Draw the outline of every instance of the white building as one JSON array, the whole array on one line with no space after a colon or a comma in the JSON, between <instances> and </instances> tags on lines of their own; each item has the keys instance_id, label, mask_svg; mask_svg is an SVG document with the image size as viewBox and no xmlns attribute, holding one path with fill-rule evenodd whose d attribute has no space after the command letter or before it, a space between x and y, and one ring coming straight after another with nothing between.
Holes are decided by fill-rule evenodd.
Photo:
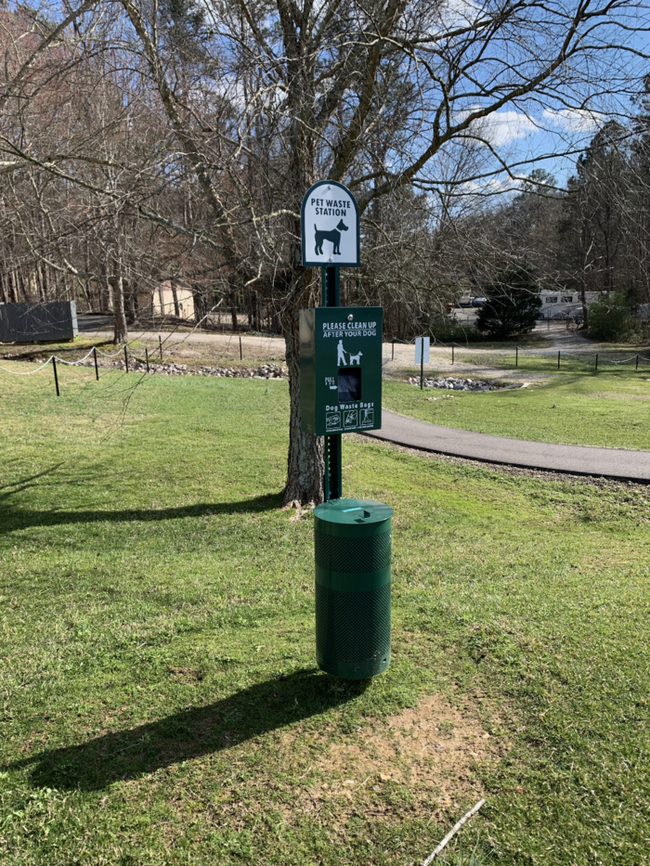
<instances>
[{"instance_id":1,"label":"white building","mask_svg":"<svg viewBox=\"0 0 650 866\"><path fill-rule=\"evenodd\" d=\"M151 292L140 292L138 298L138 306L141 314L149 315L153 318L160 316L178 317L187 320L195 320L194 298L190 289L177 283L173 287L169 280L160 284ZM176 297L174 299L174 289Z\"/></svg>"}]
</instances>

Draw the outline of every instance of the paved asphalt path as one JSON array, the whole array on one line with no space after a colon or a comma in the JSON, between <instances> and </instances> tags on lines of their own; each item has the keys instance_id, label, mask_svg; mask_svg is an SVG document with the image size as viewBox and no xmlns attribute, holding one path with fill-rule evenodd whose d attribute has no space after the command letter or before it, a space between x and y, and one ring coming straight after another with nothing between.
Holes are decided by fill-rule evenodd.
<instances>
[{"instance_id":1,"label":"paved asphalt path","mask_svg":"<svg viewBox=\"0 0 650 866\"><path fill-rule=\"evenodd\" d=\"M650 483L650 452L585 446L578 446L526 441L448 428L405 417L383 409L382 414L383 424L382 429L368 432L367 436L422 450L487 462L536 469L646 483Z\"/></svg>"},{"instance_id":2,"label":"paved asphalt path","mask_svg":"<svg viewBox=\"0 0 650 866\"><path fill-rule=\"evenodd\" d=\"M407 418L383 409L383 428L365 435L417 449L493 463L543 470L650 483L650 452L533 442L506 438L448 428ZM198 333L179 332L159 332L165 342L205 342L228 345L237 339L234 334ZM414 364L414 345L395 344L395 361L391 361L393 348L388 342L384 347L384 366ZM81 331L100 333L112 324L112 316L78 316L79 326ZM555 351L558 339L566 341L583 339L567 331L564 324L551 323L551 349L537 350L542 352ZM432 347L432 357L438 351L434 361L437 370L447 369L460 372L464 365L457 363L454 367L446 357L451 350ZM283 349L281 338L244 335L245 342L263 347L275 346L280 353ZM159 339L157 330L134 334L140 339ZM574 349L580 346L562 344L564 349ZM477 368L474 362L469 368L475 375ZM542 336L547 336L545 327L540 330Z\"/></svg>"}]
</instances>

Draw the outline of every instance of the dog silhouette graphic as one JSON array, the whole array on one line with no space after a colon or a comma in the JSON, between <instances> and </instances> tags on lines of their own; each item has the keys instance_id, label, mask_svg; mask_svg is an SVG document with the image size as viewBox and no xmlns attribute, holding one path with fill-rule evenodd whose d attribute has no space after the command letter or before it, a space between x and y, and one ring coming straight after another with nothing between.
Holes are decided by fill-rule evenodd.
<instances>
[{"instance_id":1,"label":"dog silhouette graphic","mask_svg":"<svg viewBox=\"0 0 650 866\"><path fill-rule=\"evenodd\" d=\"M362 356L363 353L360 351L358 354L354 355L350 354L350 358L349 362L350 366L354 365L355 361L357 365L360 365L360 360Z\"/></svg>"},{"instance_id":2,"label":"dog silhouette graphic","mask_svg":"<svg viewBox=\"0 0 650 866\"><path fill-rule=\"evenodd\" d=\"M315 237L315 255L323 255L323 242L326 240L332 243L333 247L333 255L341 255L340 248L341 232L349 230L341 218L335 229L329 230L319 230L314 223Z\"/></svg>"}]
</instances>

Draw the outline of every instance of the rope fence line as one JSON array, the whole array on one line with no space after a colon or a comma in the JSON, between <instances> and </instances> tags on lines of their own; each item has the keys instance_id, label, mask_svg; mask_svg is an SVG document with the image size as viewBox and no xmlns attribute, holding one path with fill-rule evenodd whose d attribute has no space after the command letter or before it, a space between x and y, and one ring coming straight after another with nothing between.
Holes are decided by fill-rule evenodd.
<instances>
[{"instance_id":1,"label":"rope fence line","mask_svg":"<svg viewBox=\"0 0 650 866\"><path fill-rule=\"evenodd\" d=\"M105 357L109 358L113 358L123 352L125 344L123 344L117 351L113 353L109 353L105 352L98 348L95 350L100 354ZM86 358L90 354L92 353L93 349L91 349L89 353L77 362L78 363Z\"/></svg>"},{"instance_id":2,"label":"rope fence line","mask_svg":"<svg viewBox=\"0 0 650 866\"><path fill-rule=\"evenodd\" d=\"M26 376L31 375L38 372L48 365L52 360L56 356L51 355L41 366L34 370L26 371L18 371L10 370L4 367L0 366L0 370L2 370L10 374Z\"/></svg>"},{"instance_id":3,"label":"rope fence line","mask_svg":"<svg viewBox=\"0 0 650 866\"><path fill-rule=\"evenodd\" d=\"M109 355L94 347L90 347L92 348L83 356L74 361L70 361L53 354L36 369L28 371L19 371L11 370L0 365L0 370L15 375L31 375L40 371L49 364L54 361L67 366L77 366L81 364L91 356L95 351L110 358L114 357L121 352L123 352L123 347L116 353Z\"/></svg>"},{"instance_id":4,"label":"rope fence line","mask_svg":"<svg viewBox=\"0 0 650 866\"><path fill-rule=\"evenodd\" d=\"M486 358L498 357L501 361L514 355L514 368L519 367L519 358L526 356L541 360L556 361L559 370L562 360L582 360L584 364L593 363L597 372L599 364L608 363L618 365L634 362L637 370L640 362L650 362L650 356L646 356L639 353L626 358L612 358L605 355L602 350L598 352L577 352L557 350L551 348L542 350L526 350L514 345L513 350L483 349L479 346L474 347L467 344L445 343L431 336L432 345L436 347L450 350L452 366L455 362L456 350L461 349L471 353L473 350L484 351ZM395 360L395 345L401 345L416 346L413 340L393 339L387 342L391 345L391 360Z\"/></svg>"},{"instance_id":5,"label":"rope fence line","mask_svg":"<svg viewBox=\"0 0 650 866\"><path fill-rule=\"evenodd\" d=\"M150 365L156 363L149 353L148 347L145 347L145 357L141 358L134 354L128 355L128 343L124 343L112 353L107 352L96 346L90 347L85 355L72 361L65 359L53 354L35 369L27 371L16 371L0 365L0 371L13 375L28 376L39 372L52 363L57 396L60 396L59 382L56 368L57 362L67 366L82 366L84 361L93 356L96 377L99 381L99 374L97 354L108 359L112 359L124 354L124 372L143 372L130 369L129 364L135 362L146 367L146 373L150 373ZM157 348L160 356L159 363L171 360L176 350L184 344L196 328L176 344L172 344L168 349L166 345L177 329L177 327L163 339L159 334ZM235 334L230 334L225 351L221 353L220 358L229 352ZM240 360L243 359L242 339L240 334L239 339L239 352ZM202 320L197 325L201 324Z\"/></svg>"},{"instance_id":6,"label":"rope fence line","mask_svg":"<svg viewBox=\"0 0 650 866\"><path fill-rule=\"evenodd\" d=\"M118 349L115 353L106 353L94 346L89 349L83 356L72 361L62 358L54 353L35 369L27 371L18 371L10 369L0 365L0 370L12 375L28 376L38 373L51 363L53 368L54 380L57 396L60 396L60 392L59 381L56 367L57 362L67 366L79 366L91 356L93 356L95 369L96 379L99 380L99 373L97 365L97 353L109 358L114 358L126 349L126 344Z\"/></svg>"},{"instance_id":7,"label":"rope fence line","mask_svg":"<svg viewBox=\"0 0 650 866\"><path fill-rule=\"evenodd\" d=\"M128 344L123 344L113 353L106 352L95 346L91 347L83 356L72 361L61 357L55 354L50 355L40 366L35 369L27 371L18 371L10 369L0 365L0 370L9 374L16 375L27 376L39 372L51 363L56 365L56 362L68 366L79 366L90 357L97 354L109 359L115 358L119 355L124 355L125 359L125 370L128 372L129 361L137 362L148 367L151 360L147 347L145 347L145 357L141 358L134 354L129 356L127 353ZM167 352L168 359L174 354L173 350ZM159 345L161 353L161 361L163 360L162 355L162 345L160 340Z\"/></svg>"},{"instance_id":8,"label":"rope fence line","mask_svg":"<svg viewBox=\"0 0 650 866\"><path fill-rule=\"evenodd\" d=\"M128 344L126 342L112 353L93 346L81 357L72 361L65 359L53 354L35 369L27 371L16 371L0 365L0 371L13 375L28 376L39 372L52 363L56 389L59 396L59 385L56 367L57 362L67 366L79 366L93 355L96 377L99 380L97 358L98 354L107 359L112 359L124 354L124 370L129 373L129 360L145 366L146 372L150 373L150 364L155 362L145 346L145 358L140 358L134 354L129 357L127 353ZM598 371L599 365L605 364L622 365L634 362L637 371L640 362L650 363L650 357L640 353L624 358L609 358L602 352L574 352L557 350L557 370L561 369L561 360L582 360L585 364L595 359L594 370ZM554 361L556 354L554 349L544 350L523 350L514 346L514 366L519 367L519 359L525 355L541 360ZM455 348L471 352L473 348L466 344L451 343L446 344L432 336L433 345L450 349L453 364L455 360ZM513 350L485 350L486 355L498 355L501 360L513 355ZM393 361L395 345L415 345L414 341L391 339ZM158 346L161 363L163 360L163 347L171 334L163 341L159 335ZM179 344L165 352L169 360L175 353L174 349L186 342L182 339ZM221 353L220 357L228 353L235 334L230 334L225 353ZM240 360L243 358L241 335L238 335Z\"/></svg>"}]
</instances>

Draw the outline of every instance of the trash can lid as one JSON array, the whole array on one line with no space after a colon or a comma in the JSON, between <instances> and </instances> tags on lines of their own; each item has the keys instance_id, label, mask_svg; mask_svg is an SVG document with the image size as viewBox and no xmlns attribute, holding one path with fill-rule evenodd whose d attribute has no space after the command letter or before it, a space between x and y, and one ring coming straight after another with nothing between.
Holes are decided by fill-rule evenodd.
<instances>
[{"instance_id":1,"label":"trash can lid","mask_svg":"<svg viewBox=\"0 0 650 866\"><path fill-rule=\"evenodd\" d=\"M389 506L383 503L371 500L347 498L327 501L314 508L314 515L321 520L331 523L350 525L362 523L367 524L380 523L392 517L395 511Z\"/></svg>"}]
</instances>

